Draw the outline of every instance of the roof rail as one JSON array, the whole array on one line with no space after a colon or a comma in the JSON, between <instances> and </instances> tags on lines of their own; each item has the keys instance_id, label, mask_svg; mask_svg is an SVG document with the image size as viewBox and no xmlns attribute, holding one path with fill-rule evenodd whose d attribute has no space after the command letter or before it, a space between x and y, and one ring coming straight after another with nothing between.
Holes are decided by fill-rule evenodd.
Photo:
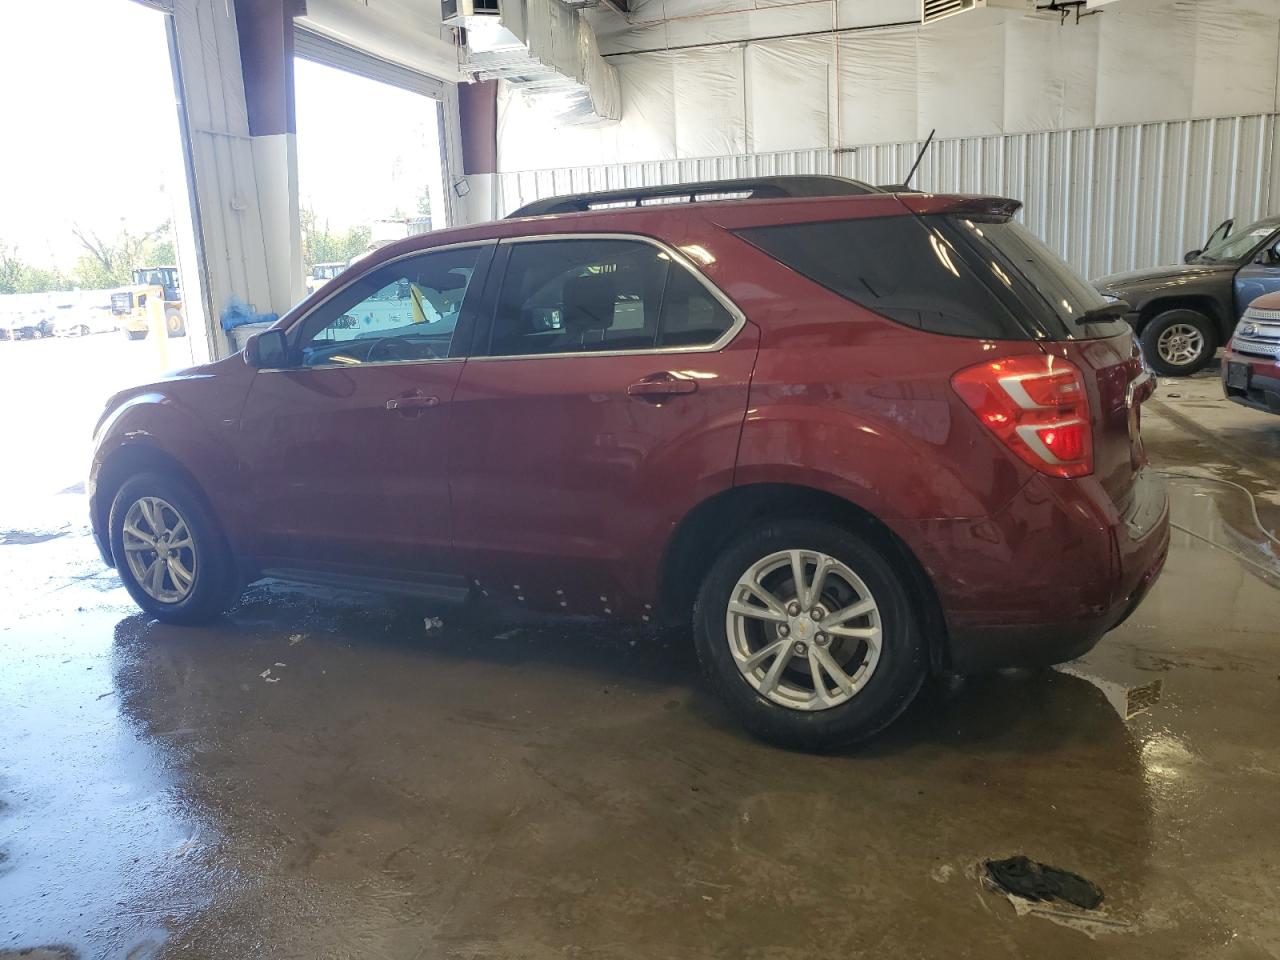
<instances>
[{"instance_id":1,"label":"roof rail","mask_svg":"<svg viewBox=\"0 0 1280 960\"><path fill-rule=\"evenodd\" d=\"M627 188L616 190L560 196L534 201L515 210L507 219L603 209L645 206L672 203L738 199L764 199L859 195L886 192L879 188L863 182L835 176L815 175L794 175L737 179Z\"/></svg>"}]
</instances>

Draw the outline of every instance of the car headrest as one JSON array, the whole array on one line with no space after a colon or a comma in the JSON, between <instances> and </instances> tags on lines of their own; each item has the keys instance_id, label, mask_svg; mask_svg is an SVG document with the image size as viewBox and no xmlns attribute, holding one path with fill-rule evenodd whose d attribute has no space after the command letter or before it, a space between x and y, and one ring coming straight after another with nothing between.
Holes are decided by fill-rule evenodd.
<instances>
[{"instance_id":1,"label":"car headrest","mask_svg":"<svg viewBox=\"0 0 1280 960\"><path fill-rule=\"evenodd\" d=\"M605 331L613 324L616 299L615 280L613 274L592 274L585 276L571 278L565 282L563 297L564 314L563 321L565 330L578 333L593 330Z\"/></svg>"}]
</instances>

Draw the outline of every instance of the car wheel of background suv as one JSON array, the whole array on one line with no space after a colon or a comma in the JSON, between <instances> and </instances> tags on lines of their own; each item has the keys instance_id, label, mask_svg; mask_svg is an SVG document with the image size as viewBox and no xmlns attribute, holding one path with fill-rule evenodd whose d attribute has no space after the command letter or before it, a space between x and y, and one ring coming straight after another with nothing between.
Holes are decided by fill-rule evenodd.
<instances>
[{"instance_id":1,"label":"car wheel of background suv","mask_svg":"<svg viewBox=\"0 0 1280 960\"><path fill-rule=\"evenodd\" d=\"M1140 337L1144 356L1148 364L1159 374L1167 376L1189 376L1204 368L1214 357L1217 346L1217 336L1212 319L1197 311L1188 309L1175 309L1158 314L1143 327Z\"/></svg>"},{"instance_id":2,"label":"car wheel of background suv","mask_svg":"<svg viewBox=\"0 0 1280 960\"><path fill-rule=\"evenodd\" d=\"M109 519L111 548L118 572L128 592L145 612L167 623L190 624L210 621L232 605L240 592L234 561L220 529L200 495L181 479L150 472L131 478L122 486L113 503Z\"/></svg>"},{"instance_id":3,"label":"car wheel of background suv","mask_svg":"<svg viewBox=\"0 0 1280 960\"><path fill-rule=\"evenodd\" d=\"M717 557L699 592L694 609L695 645L709 683L743 724L760 737L786 746L820 750L836 748L869 738L896 718L912 702L927 672L927 650L901 574L873 543L837 525L808 520L789 519L765 523L736 540Z\"/></svg>"}]
</instances>

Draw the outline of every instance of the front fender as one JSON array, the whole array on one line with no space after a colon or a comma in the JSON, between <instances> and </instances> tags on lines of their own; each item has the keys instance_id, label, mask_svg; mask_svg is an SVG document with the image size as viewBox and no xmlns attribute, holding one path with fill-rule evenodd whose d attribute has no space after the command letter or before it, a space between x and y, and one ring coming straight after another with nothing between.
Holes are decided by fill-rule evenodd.
<instances>
[{"instance_id":1,"label":"front fender","mask_svg":"<svg viewBox=\"0 0 1280 960\"><path fill-rule=\"evenodd\" d=\"M181 389L145 388L116 402L102 418L96 431L94 451L86 487L96 529L103 526L114 494L131 474L171 466L186 474L205 497L235 548L244 542L245 527L236 448L242 395L238 401L211 378L201 381L183 380Z\"/></svg>"}]
</instances>

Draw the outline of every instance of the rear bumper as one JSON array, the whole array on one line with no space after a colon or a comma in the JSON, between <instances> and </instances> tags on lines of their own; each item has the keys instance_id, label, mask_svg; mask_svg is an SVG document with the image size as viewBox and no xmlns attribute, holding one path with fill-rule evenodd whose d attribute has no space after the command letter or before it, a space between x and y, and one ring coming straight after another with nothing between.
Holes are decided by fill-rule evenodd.
<instances>
[{"instance_id":1,"label":"rear bumper","mask_svg":"<svg viewBox=\"0 0 1280 960\"><path fill-rule=\"evenodd\" d=\"M1169 533L1166 524L1158 541L1161 545L1145 570L1139 562L1134 569L1137 579L1130 590L1103 615L1073 622L1061 623L974 626L955 628L950 635L951 668L963 674L1016 666L1047 666L1075 659L1093 649L1106 633L1122 624L1137 609L1162 571L1168 553Z\"/></svg>"},{"instance_id":2,"label":"rear bumper","mask_svg":"<svg viewBox=\"0 0 1280 960\"><path fill-rule=\"evenodd\" d=\"M1139 475L1129 509L1121 516L1093 481L1034 480L1000 515L979 521L933 521L926 526L927 540L908 540L933 580L947 626L948 640L946 666L961 673L1008 667L1050 665L1075 658L1092 649L1106 632L1121 624L1143 600L1163 568L1169 548L1168 498L1164 484L1148 470Z\"/></svg>"},{"instance_id":3,"label":"rear bumper","mask_svg":"<svg viewBox=\"0 0 1280 960\"><path fill-rule=\"evenodd\" d=\"M1242 405L1270 413L1280 414L1280 362L1240 354L1228 349L1223 351L1222 366L1222 380L1225 398ZM1250 369L1249 385L1245 390L1228 385L1228 362L1248 365Z\"/></svg>"}]
</instances>

